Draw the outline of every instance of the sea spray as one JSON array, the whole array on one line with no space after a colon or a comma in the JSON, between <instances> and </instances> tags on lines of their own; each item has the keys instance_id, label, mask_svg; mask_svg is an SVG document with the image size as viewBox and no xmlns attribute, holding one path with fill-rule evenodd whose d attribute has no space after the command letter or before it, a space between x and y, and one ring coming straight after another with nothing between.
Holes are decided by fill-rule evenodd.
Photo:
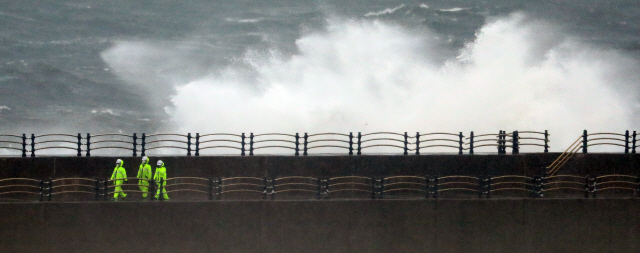
<instances>
[{"instance_id":1,"label":"sea spray","mask_svg":"<svg viewBox=\"0 0 640 253\"><path fill-rule=\"evenodd\" d=\"M177 92L170 99L172 105L167 109L179 132L228 132L232 133L249 132L261 133L268 132L364 132L385 131L406 132L458 132L495 133L499 130L549 130L552 135L551 151L561 151L580 135L582 130L617 132L632 128L638 122L631 117L638 111L635 91L621 89L635 85L638 73L610 78L618 70L638 63L612 50L605 50L583 43L564 35L561 30L548 23L529 19L521 12L489 22L477 31L476 39L461 50L459 56L442 63L434 57L443 46L437 34L424 30L420 33L396 24L374 20L329 20L326 31L308 34L296 39L298 53L291 56L283 55L276 50L262 51L250 50L235 64L214 70L210 74L186 83L174 83ZM597 147L599 151L618 150L613 147ZM536 147L524 147L522 151L537 151ZM117 51L120 44L110 51Z\"/></svg>"}]
</instances>

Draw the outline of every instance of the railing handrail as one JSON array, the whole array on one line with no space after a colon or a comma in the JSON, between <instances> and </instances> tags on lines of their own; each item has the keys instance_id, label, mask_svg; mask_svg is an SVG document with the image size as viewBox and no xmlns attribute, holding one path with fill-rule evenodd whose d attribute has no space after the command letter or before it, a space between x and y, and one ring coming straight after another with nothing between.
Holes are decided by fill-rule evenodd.
<instances>
[{"instance_id":1,"label":"railing handrail","mask_svg":"<svg viewBox=\"0 0 640 253\"><path fill-rule=\"evenodd\" d=\"M336 135L349 137L350 136L349 134L337 133L320 133L316 134L308 134L307 136L309 137L325 135Z\"/></svg>"},{"instance_id":2,"label":"railing handrail","mask_svg":"<svg viewBox=\"0 0 640 253\"><path fill-rule=\"evenodd\" d=\"M257 134L253 135L254 139L255 137L264 136L286 136L293 137L295 138L296 136L291 134L277 133L266 133L262 134Z\"/></svg>"},{"instance_id":3,"label":"railing handrail","mask_svg":"<svg viewBox=\"0 0 640 253\"><path fill-rule=\"evenodd\" d=\"M67 134L45 134L41 135L35 135L35 139L36 138L51 136L60 136L76 138L78 137L77 135Z\"/></svg>"},{"instance_id":4,"label":"railing handrail","mask_svg":"<svg viewBox=\"0 0 640 253\"><path fill-rule=\"evenodd\" d=\"M185 138L189 136L187 135L182 134L168 133L158 133L156 134L145 134L146 136L146 138L152 138L158 136L174 136L185 137Z\"/></svg>"},{"instance_id":5,"label":"railing handrail","mask_svg":"<svg viewBox=\"0 0 640 253\"><path fill-rule=\"evenodd\" d=\"M211 136L233 136L242 138L242 135L229 133L211 133L209 134L203 134L198 136L201 138Z\"/></svg>"},{"instance_id":6,"label":"railing handrail","mask_svg":"<svg viewBox=\"0 0 640 253\"><path fill-rule=\"evenodd\" d=\"M23 136L14 135L10 134L0 134L0 137L10 137L23 138Z\"/></svg>"},{"instance_id":7,"label":"railing handrail","mask_svg":"<svg viewBox=\"0 0 640 253\"><path fill-rule=\"evenodd\" d=\"M127 135L119 133L107 133L105 134L101 134L91 135L91 138L101 137L108 136L118 136L131 138L133 136L131 135Z\"/></svg>"}]
</instances>

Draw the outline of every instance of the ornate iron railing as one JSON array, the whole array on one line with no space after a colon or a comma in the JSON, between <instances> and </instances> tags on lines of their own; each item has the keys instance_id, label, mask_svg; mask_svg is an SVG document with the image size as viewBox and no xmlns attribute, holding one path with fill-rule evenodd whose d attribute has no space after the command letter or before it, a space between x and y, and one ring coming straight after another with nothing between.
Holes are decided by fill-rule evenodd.
<instances>
[{"instance_id":1,"label":"ornate iron railing","mask_svg":"<svg viewBox=\"0 0 640 253\"><path fill-rule=\"evenodd\" d=\"M478 151L487 152L494 147L498 154L506 154L510 148L512 154L519 154L522 146L529 146L540 148L540 152L548 153L550 138L548 131L515 131L509 132L501 130L496 133L485 133L477 134L472 131L466 136L462 133L440 132L424 133L416 132L414 136L407 133L388 132L356 133L291 133L235 134L231 133L185 134L168 133L148 134L131 134L111 133L90 135L56 134L30 135L0 135L0 151L6 150L8 155L21 152L22 157L35 157L36 153L48 155L65 155L73 154L78 156L107 155L121 155L129 152L133 156L152 154L156 155L174 152L184 153L188 156L200 156L203 152L209 154L221 154L217 151L233 151L225 154L248 155L269 154L278 153L304 156L329 152L336 154L355 155L388 153L386 154L420 155L426 152L456 152L461 155L466 153L472 155ZM610 146L624 148L624 153L636 153L636 131L621 133L589 133L585 130L582 136L582 143L570 151L575 153L581 148L583 153L587 153L588 147L601 146Z\"/></svg>"},{"instance_id":2,"label":"ornate iron railing","mask_svg":"<svg viewBox=\"0 0 640 253\"><path fill-rule=\"evenodd\" d=\"M432 175L356 176L317 177L311 176L256 177L249 176L204 178L200 177L176 177L156 182L152 180L133 178L108 180L104 178L64 178L50 179L10 178L0 179L0 201L103 201L117 193L123 192L133 197L127 199L140 202L143 193L148 193L148 200L158 198L164 201L164 191L173 200L187 201L192 200L201 201L227 199L286 199L315 198L319 199L340 198L500 198L553 198L640 197L640 175L624 175L620 174L600 175L560 175L548 176L544 173L534 176L513 175L489 176L452 175L442 176ZM148 182L148 185L139 185L141 181ZM114 183L119 180L123 180L118 186Z\"/></svg>"}]
</instances>

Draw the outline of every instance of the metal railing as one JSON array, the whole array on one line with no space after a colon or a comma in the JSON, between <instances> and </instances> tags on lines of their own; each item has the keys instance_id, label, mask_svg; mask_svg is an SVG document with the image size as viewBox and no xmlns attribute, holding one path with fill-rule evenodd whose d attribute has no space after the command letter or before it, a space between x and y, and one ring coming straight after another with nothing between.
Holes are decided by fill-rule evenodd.
<instances>
[{"instance_id":1,"label":"metal railing","mask_svg":"<svg viewBox=\"0 0 640 253\"><path fill-rule=\"evenodd\" d=\"M153 200L157 195L160 200L164 200L162 192L166 191L172 200L189 201L199 201L229 199L275 199L289 199L370 198L375 199L392 198L557 198L640 197L640 175L624 175L620 174L602 175L559 175L549 176L543 173L535 176L511 175L492 176L484 175L475 176L463 175L433 176L399 175L382 177L354 176L318 177L301 176L265 177L219 177L213 178L191 177L176 177L156 182L152 180L129 178L120 185L115 185L114 181L125 179L110 180L102 178L70 178L44 179L14 178L0 179L0 201L103 201L117 193L122 192L134 197L127 198L136 201L145 192L138 183L142 180L149 182L147 187L148 199Z\"/></svg>"},{"instance_id":2,"label":"metal railing","mask_svg":"<svg viewBox=\"0 0 640 253\"><path fill-rule=\"evenodd\" d=\"M582 153L587 153L589 147L600 146L615 146L619 147L624 148L624 153L636 153L636 130L631 135L628 129L623 133L613 133L603 132L593 133L589 133L584 129L582 137Z\"/></svg>"},{"instance_id":3,"label":"metal railing","mask_svg":"<svg viewBox=\"0 0 640 253\"><path fill-rule=\"evenodd\" d=\"M135 133L130 135L118 133L76 135L70 134L49 134L39 135L31 134L30 139L26 134L18 135L0 135L0 149L23 153L22 157L35 157L37 153L47 150L68 150L77 156L108 155L120 155L129 151L132 156L146 155L150 152L156 155L166 152L178 152L198 156L203 152L210 153L216 150L226 150L242 156L248 155L269 154L266 150L298 156L306 156L329 151L335 154L355 155L387 153L391 154L420 155L426 152L456 152L461 155L466 153L472 155L478 151L487 152L495 148L498 154L506 154L509 148L512 154L519 154L521 147L529 146L539 148L541 152L548 153L550 138L548 131L515 131L509 132L501 130L496 133L485 133L477 134L472 131L466 136L461 132L456 133L444 132L421 133L417 131L414 136L407 133L385 132L361 133L291 133L235 134L231 133L187 134L166 133L150 134L143 133L139 135ZM585 130L582 136L582 144L570 150L577 153L580 148L586 154L589 147L600 146L610 146L619 147L626 153L636 153L636 131L621 133L589 133Z\"/></svg>"}]
</instances>

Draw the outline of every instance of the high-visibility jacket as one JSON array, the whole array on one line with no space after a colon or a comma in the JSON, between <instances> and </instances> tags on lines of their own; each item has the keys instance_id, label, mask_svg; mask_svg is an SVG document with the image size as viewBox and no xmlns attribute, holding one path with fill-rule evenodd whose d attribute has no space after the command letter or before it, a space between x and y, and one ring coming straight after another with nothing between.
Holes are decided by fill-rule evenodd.
<instances>
[{"instance_id":1,"label":"high-visibility jacket","mask_svg":"<svg viewBox=\"0 0 640 253\"><path fill-rule=\"evenodd\" d=\"M157 167L155 172L154 179L158 186L159 186L161 178L162 180L163 178L163 184L161 185L165 186L166 184L167 175L166 174L166 169L163 164L163 166L159 167Z\"/></svg>"},{"instance_id":2,"label":"high-visibility jacket","mask_svg":"<svg viewBox=\"0 0 640 253\"><path fill-rule=\"evenodd\" d=\"M118 165L115 167L111 177L110 180L119 179L125 179L123 180L115 180L114 183L115 185L119 185L123 184L123 181L129 181L125 178L127 178L126 171L124 167L123 166L123 161L118 167Z\"/></svg>"},{"instance_id":3,"label":"high-visibility jacket","mask_svg":"<svg viewBox=\"0 0 640 253\"><path fill-rule=\"evenodd\" d=\"M151 180L152 178L152 169L150 165L148 163L148 159L145 163L140 165L139 168L137 176L137 178L142 179L146 179ZM139 180L139 185L149 185L149 181L145 180Z\"/></svg>"}]
</instances>

